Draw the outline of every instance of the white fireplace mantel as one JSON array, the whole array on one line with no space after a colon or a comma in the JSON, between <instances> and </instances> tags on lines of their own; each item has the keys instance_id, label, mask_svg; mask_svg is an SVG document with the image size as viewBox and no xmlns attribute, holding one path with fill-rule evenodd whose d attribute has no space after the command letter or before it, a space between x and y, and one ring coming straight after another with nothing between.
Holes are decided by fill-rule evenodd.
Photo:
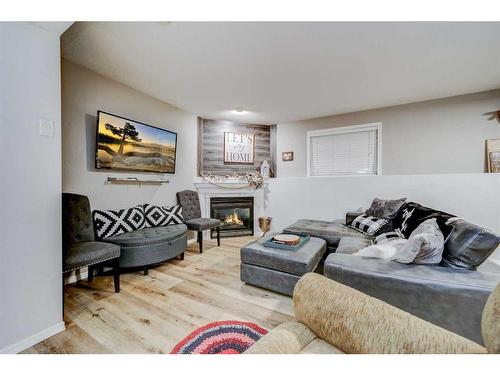
<instances>
[{"instance_id":1,"label":"white fireplace mantel","mask_svg":"<svg viewBox=\"0 0 500 375\"><path fill-rule=\"evenodd\" d=\"M222 182L218 182L214 184L207 181L202 177L195 177L193 182L199 196L202 217L210 218L210 198L215 197L254 197L254 235L258 236L262 235L262 231L260 229L258 223L258 218L265 215L265 193L267 182L264 182L262 188L257 189L247 186L248 184L236 179L226 179ZM205 231L204 238L209 238L209 231Z\"/></svg>"}]
</instances>

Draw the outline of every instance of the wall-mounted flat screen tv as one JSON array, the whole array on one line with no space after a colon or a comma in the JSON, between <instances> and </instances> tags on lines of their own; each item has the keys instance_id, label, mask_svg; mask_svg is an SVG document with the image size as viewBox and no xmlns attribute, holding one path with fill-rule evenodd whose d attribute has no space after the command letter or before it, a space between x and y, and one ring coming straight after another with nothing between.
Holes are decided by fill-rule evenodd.
<instances>
[{"instance_id":1,"label":"wall-mounted flat screen tv","mask_svg":"<svg viewBox=\"0 0 500 375\"><path fill-rule=\"evenodd\" d=\"M97 123L96 156L96 169L102 168L123 171L151 172L160 173L175 173L177 134L173 132L98 110Z\"/></svg>"}]
</instances>

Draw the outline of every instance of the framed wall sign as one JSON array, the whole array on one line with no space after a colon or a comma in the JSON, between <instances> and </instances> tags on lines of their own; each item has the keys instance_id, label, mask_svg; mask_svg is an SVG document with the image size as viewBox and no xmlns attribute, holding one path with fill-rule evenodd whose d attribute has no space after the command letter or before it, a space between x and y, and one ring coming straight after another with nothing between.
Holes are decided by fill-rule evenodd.
<instances>
[{"instance_id":1,"label":"framed wall sign","mask_svg":"<svg viewBox=\"0 0 500 375\"><path fill-rule=\"evenodd\" d=\"M489 153L490 165L490 173L500 173L500 151L495 151L497 152L491 152Z\"/></svg>"},{"instance_id":2,"label":"framed wall sign","mask_svg":"<svg viewBox=\"0 0 500 375\"><path fill-rule=\"evenodd\" d=\"M486 146L487 168L487 172L492 173L500 173L500 138L496 139L490 139L486 140Z\"/></svg>"},{"instance_id":3,"label":"framed wall sign","mask_svg":"<svg viewBox=\"0 0 500 375\"><path fill-rule=\"evenodd\" d=\"M254 164L255 144L255 134L248 133L244 133L224 132L224 164Z\"/></svg>"},{"instance_id":4,"label":"framed wall sign","mask_svg":"<svg viewBox=\"0 0 500 375\"><path fill-rule=\"evenodd\" d=\"M294 159L294 152L292 151L288 151L286 152L282 152L282 161L284 162L289 161L293 161Z\"/></svg>"}]
</instances>

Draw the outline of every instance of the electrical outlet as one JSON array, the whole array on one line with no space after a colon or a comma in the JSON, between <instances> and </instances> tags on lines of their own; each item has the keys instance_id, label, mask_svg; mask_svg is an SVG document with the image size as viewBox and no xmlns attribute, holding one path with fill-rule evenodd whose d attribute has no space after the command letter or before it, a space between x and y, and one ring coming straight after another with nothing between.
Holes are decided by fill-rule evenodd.
<instances>
[{"instance_id":1,"label":"electrical outlet","mask_svg":"<svg viewBox=\"0 0 500 375\"><path fill-rule=\"evenodd\" d=\"M39 122L39 130L40 136L49 137L54 137L55 126L54 121L49 120L45 119L40 119Z\"/></svg>"}]
</instances>

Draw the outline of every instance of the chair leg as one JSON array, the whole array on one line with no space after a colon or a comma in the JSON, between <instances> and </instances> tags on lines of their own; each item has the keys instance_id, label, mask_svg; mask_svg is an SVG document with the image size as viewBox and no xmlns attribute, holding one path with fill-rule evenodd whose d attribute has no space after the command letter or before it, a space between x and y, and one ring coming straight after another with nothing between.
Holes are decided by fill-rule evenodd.
<instances>
[{"instance_id":1,"label":"chair leg","mask_svg":"<svg viewBox=\"0 0 500 375\"><path fill-rule=\"evenodd\" d=\"M88 282L92 282L93 280L94 273L94 269L93 266L88 266Z\"/></svg>"},{"instance_id":2,"label":"chair leg","mask_svg":"<svg viewBox=\"0 0 500 375\"><path fill-rule=\"evenodd\" d=\"M203 232L201 231L199 231L198 234L199 251L201 253L203 253Z\"/></svg>"},{"instance_id":3,"label":"chair leg","mask_svg":"<svg viewBox=\"0 0 500 375\"><path fill-rule=\"evenodd\" d=\"M220 246L220 227L218 227L216 228L217 240L217 246Z\"/></svg>"},{"instance_id":4,"label":"chair leg","mask_svg":"<svg viewBox=\"0 0 500 375\"><path fill-rule=\"evenodd\" d=\"M144 271L143 269L144 275L145 276L149 275L148 274L148 266L144 266Z\"/></svg>"},{"instance_id":5,"label":"chair leg","mask_svg":"<svg viewBox=\"0 0 500 375\"><path fill-rule=\"evenodd\" d=\"M182 260L184 260L185 256L184 257L185 253L183 252L179 255L179 259Z\"/></svg>"},{"instance_id":6,"label":"chair leg","mask_svg":"<svg viewBox=\"0 0 500 375\"><path fill-rule=\"evenodd\" d=\"M114 285L115 293L119 293L120 291L120 275L119 258L117 258L114 263L113 271Z\"/></svg>"}]
</instances>

